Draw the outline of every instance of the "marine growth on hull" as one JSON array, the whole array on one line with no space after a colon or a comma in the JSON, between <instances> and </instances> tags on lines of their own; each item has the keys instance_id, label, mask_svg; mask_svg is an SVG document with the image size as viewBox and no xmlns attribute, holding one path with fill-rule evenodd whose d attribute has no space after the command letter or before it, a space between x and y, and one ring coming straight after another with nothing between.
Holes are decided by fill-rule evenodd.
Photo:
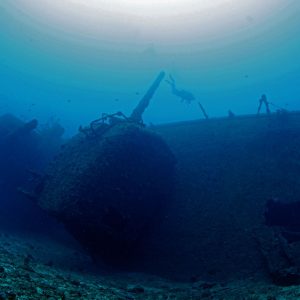
<instances>
[{"instance_id":1,"label":"marine growth on hull","mask_svg":"<svg viewBox=\"0 0 300 300\"><path fill-rule=\"evenodd\" d=\"M110 116L106 115L90 124L88 128L80 128L79 134L69 141L56 159L49 168L47 174L41 183L37 194L39 206L61 221L77 240L95 257L100 257L106 261L115 264L123 263L133 256L141 247L144 238L155 224L156 227L172 199L174 186L175 168L175 158L166 143L155 133L145 128L141 121L142 115L164 75L160 73L156 80L142 99L129 119L120 112Z\"/></svg>"}]
</instances>

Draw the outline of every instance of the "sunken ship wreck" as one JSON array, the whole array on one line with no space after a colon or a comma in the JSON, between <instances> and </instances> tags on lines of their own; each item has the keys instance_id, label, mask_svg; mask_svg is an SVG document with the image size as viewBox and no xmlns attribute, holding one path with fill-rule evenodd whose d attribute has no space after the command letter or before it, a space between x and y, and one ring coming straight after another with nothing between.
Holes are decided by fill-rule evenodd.
<instances>
[{"instance_id":1,"label":"sunken ship wreck","mask_svg":"<svg viewBox=\"0 0 300 300\"><path fill-rule=\"evenodd\" d=\"M206 280L229 280L258 275L281 285L300 283L300 206L297 202L300 198L300 113L280 111L275 113L203 120L162 125L145 128L141 121L143 113L165 74L161 73L129 118L119 113L101 118L85 128L80 128L79 134L69 141L49 167L47 173L37 188L34 196L39 206L59 220L95 259L99 259L118 267L160 275L179 280L201 279Z\"/></svg>"}]
</instances>

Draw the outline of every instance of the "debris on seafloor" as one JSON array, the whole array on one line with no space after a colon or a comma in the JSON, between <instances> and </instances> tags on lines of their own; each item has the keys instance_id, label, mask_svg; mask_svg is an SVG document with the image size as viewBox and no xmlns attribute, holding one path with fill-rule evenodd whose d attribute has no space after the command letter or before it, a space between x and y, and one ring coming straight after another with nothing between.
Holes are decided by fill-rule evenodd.
<instances>
[{"instance_id":1,"label":"debris on seafloor","mask_svg":"<svg viewBox=\"0 0 300 300\"><path fill-rule=\"evenodd\" d=\"M266 264L267 270L271 278L274 283L280 286L287 286L296 285L300 284L300 268L294 260L291 249L286 241L282 236L279 231L266 228L260 228L256 230L255 237L258 243L259 248L264 259Z\"/></svg>"},{"instance_id":2,"label":"debris on seafloor","mask_svg":"<svg viewBox=\"0 0 300 300\"><path fill-rule=\"evenodd\" d=\"M164 76L162 71L128 118L120 112L110 115L104 115L99 119L94 121L86 128L80 128L80 132L66 144L60 154L49 167L37 200L39 206L62 222L72 235L95 257L99 257L111 263L117 264L124 262L138 251L144 239L164 213L172 199L175 173L175 159L171 151L162 138L145 127L142 122L142 116Z\"/></svg>"},{"instance_id":3,"label":"debris on seafloor","mask_svg":"<svg viewBox=\"0 0 300 300\"><path fill-rule=\"evenodd\" d=\"M279 226L287 230L296 232L300 233L300 201L290 202L286 203L273 198L272 198L267 201L266 206L265 216L266 224L269 226Z\"/></svg>"},{"instance_id":4,"label":"debris on seafloor","mask_svg":"<svg viewBox=\"0 0 300 300\"><path fill-rule=\"evenodd\" d=\"M272 198L267 201L266 205L265 218L266 225L270 227L276 227L281 236L286 240L288 244L299 243L300 247L300 218L299 220L300 212L300 201L289 202L287 203Z\"/></svg>"},{"instance_id":5,"label":"debris on seafloor","mask_svg":"<svg viewBox=\"0 0 300 300\"><path fill-rule=\"evenodd\" d=\"M269 273L274 283L283 286L289 286L297 284L300 284L300 260L297 258L300 247L300 223L299 218L300 206L300 202L283 203L275 199L269 199L266 204L266 209L264 214L265 224L269 227L259 228L256 232L255 236L258 242L259 248L265 261Z\"/></svg>"},{"instance_id":6,"label":"debris on seafloor","mask_svg":"<svg viewBox=\"0 0 300 300\"><path fill-rule=\"evenodd\" d=\"M245 279L227 282L219 282L204 281L196 279L190 282L176 282L155 276L139 273L107 273L96 270L92 261L83 252L77 252L59 243L42 239L33 239L31 237L3 234L0 237L0 299L30 299L35 300L54 299L61 300L68 299L72 300L79 299L93 300L112 299L142 300L171 299L183 300L190 299L208 299L215 300L226 299L230 300L243 299L283 299L290 300L299 299L300 295L299 286L282 287L262 281Z\"/></svg>"}]
</instances>

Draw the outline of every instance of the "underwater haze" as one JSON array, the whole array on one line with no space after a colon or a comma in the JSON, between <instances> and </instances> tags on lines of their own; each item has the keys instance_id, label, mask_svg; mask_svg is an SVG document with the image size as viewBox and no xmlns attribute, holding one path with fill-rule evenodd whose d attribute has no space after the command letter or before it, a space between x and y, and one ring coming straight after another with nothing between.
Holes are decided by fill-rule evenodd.
<instances>
[{"instance_id":1,"label":"underwater haze","mask_svg":"<svg viewBox=\"0 0 300 300\"><path fill-rule=\"evenodd\" d=\"M189 104L172 94L170 86L164 82L160 87L144 116L145 123L162 123L203 118L197 102L201 102L210 117L226 116L229 109L236 115L256 113L260 94L265 94L274 106L270 109L284 108L288 110L300 110L299 54L300 50L300 3L296 0L225 0L151 1L119 0L110 1L100 0L11 0L0 2L0 114L11 112L25 121L36 118L43 124L52 118L58 119L65 128L68 136L74 134L80 125L86 125L104 113L121 111L127 115L131 112L159 72L163 70L174 77L177 88L187 90L195 96L196 100Z\"/></svg>"},{"instance_id":2,"label":"underwater haze","mask_svg":"<svg viewBox=\"0 0 300 300\"><path fill-rule=\"evenodd\" d=\"M300 299L300 0L0 0L0 299L93 299L148 300L167 299L226 299Z\"/></svg>"}]
</instances>

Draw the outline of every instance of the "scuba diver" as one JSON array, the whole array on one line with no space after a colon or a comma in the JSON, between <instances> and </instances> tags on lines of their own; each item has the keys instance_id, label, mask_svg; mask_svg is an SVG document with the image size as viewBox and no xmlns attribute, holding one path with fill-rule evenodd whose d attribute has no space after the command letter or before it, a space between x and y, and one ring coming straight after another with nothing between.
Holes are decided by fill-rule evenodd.
<instances>
[{"instance_id":1,"label":"scuba diver","mask_svg":"<svg viewBox=\"0 0 300 300\"><path fill-rule=\"evenodd\" d=\"M185 90L180 90L176 88L176 86L175 79L171 76L173 75L169 75L169 80L165 80L171 87L172 94L173 94L181 99L181 102L184 102L188 104L191 104L192 101L196 100L195 96L190 92ZM208 116L203 106L199 101L198 104L206 120L207 118L208 120Z\"/></svg>"},{"instance_id":2,"label":"scuba diver","mask_svg":"<svg viewBox=\"0 0 300 300\"><path fill-rule=\"evenodd\" d=\"M174 95L180 98L181 98L181 102L185 102L185 103L189 104L195 99L194 95L190 92L185 90L180 90L176 88L176 84L174 79L171 74L170 76L169 74L169 80L164 80L171 86L171 90Z\"/></svg>"}]
</instances>

